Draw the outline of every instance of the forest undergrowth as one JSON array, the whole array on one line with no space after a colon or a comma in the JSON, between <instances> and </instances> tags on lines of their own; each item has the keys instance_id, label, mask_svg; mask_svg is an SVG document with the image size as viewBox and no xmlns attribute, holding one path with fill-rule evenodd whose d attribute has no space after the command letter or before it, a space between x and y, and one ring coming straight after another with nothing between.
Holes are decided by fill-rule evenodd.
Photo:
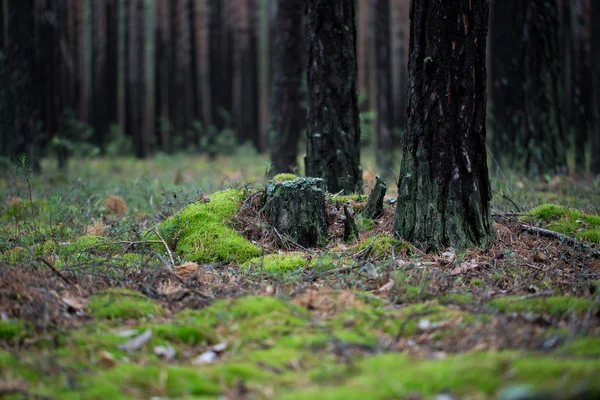
<instances>
[{"instance_id":1,"label":"forest undergrowth","mask_svg":"<svg viewBox=\"0 0 600 400\"><path fill-rule=\"evenodd\" d=\"M495 242L490 248L462 251L451 249L429 254L392 236L395 189L391 176L383 214L375 220L360 217L367 196L327 196L328 244L322 248L305 249L271 228L261 211L267 165L262 157L244 153L239 156L214 160L189 156L160 156L150 161L102 158L72 162L70 174L61 174L48 167L42 176L32 176L23 164L0 180L0 398L89 399L124 398L204 399L271 398L275 399L524 398L596 398L600 393L600 215L600 184L598 180L553 175L536 180L505 172L492 181ZM343 239L344 206L355 218L359 236L345 243ZM375 181L373 163L366 159L364 176L366 195Z\"/></svg>"}]
</instances>

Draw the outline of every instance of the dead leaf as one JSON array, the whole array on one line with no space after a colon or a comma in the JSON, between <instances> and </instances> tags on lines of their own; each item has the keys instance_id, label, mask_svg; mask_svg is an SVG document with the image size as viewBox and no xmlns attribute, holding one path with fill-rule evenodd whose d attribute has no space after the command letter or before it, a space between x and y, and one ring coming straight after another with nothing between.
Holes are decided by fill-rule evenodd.
<instances>
[{"instance_id":1,"label":"dead leaf","mask_svg":"<svg viewBox=\"0 0 600 400\"><path fill-rule=\"evenodd\" d=\"M69 296L65 296L61 298L62 302L75 312L84 310L86 306L86 302L84 299L80 298L76 298Z\"/></svg>"},{"instance_id":2,"label":"dead leaf","mask_svg":"<svg viewBox=\"0 0 600 400\"><path fill-rule=\"evenodd\" d=\"M103 364L104 367L108 368L112 368L116 366L117 362L113 354L107 351L102 350L98 352L99 361Z\"/></svg>"},{"instance_id":3,"label":"dead leaf","mask_svg":"<svg viewBox=\"0 0 600 400\"><path fill-rule=\"evenodd\" d=\"M480 265L474 260L470 260L472 261L461 263L450 272L451 275L457 275L462 274L475 269L479 267Z\"/></svg>"},{"instance_id":4,"label":"dead leaf","mask_svg":"<svg viewBox=\"0 0 600 400\"><path fill-rule=\"evenodd\" d=\"M393 280L389 280L389 281L378 289L375 291L379 293L385 294L389 293L392 288L393 288L395 283Z\"/></svg>"},{"instance_id":5,"label":"dead leaf","mask_svg":"<svg viewBox=\"0 0 600 400\"><path fill-rule=\"evenodd\" d=\"M197 263L193 262L188 262L181 265L174 267L173 272L183 279L187 279L188 278L198 270L199 266Z\"/></svg>"},{"instance_id":6,"label":"dead leaf","mask_svg":"<svg viewBox=\"0 0 600 400\"><path fill-rule=\"evenodd\" d=\"M118 348L124 351L134 351L138 350L151 339L152 335L152 330L146 330L145 332L138 336L118 346Z\"/></svg>"}]
</instances>

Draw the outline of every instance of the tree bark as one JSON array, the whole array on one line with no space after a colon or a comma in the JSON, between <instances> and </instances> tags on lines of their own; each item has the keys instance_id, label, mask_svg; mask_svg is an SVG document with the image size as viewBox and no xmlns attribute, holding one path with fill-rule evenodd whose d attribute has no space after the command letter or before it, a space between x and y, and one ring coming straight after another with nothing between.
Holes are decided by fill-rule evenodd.
<instances>
[{"instance_id":1,"label":"tree bark","mask_svg":"<svg viewBox=\"0 0 600 400\"><path fill-rule=\"evenodd\" d=\"M265 212L271 224L280 235L287 235L295 242L305 247L324 246L327 236L327 228L325 214L325 199L324 180L317 178L298 178L290 181L270 181L267 187L266 194Z\"/></svg>"},{"instance_id":2,"label":"tree bark","mask_svg":"<svg viewBox=\"0 0 600 400\"><path fill-rule=\"evenodd\" d=\"M592 92L593 99L592 118L593 118L592 147L592 153L591 172L596 175L600 174L600 51L597 50L600 49L600 3L595 0L591 1L591 49L595 49L592 52L593 94Z\"/></svg>"},{"instance_id":3,"label":"tree bark","mask_svg":"<svg viewBox=\"0 0 600 400\"><path fill-rule=\"evenodd\" d=\"M390 52L391 47L390 36L390 0L376 0L374 10L376 18L375 42L375 46L377 73L377 105L376 142L376 159L380 174L388 176L393 165L393 155L394 143L392 134L393 128L393 114L392 109L393 97L391 81L392 81L391 61ZM403 110L397 110L397 112L403 113Z\"/></svg>"},{"instance_id":4,"label":"tree bark","mask_svg":"<svg viewBox=\"0 0 600 400\"><path fill-rule=\"evenodd\" d=\"M271 157L273 164L272 174L295 172L297 168L298 143L302 130L303 119L302 115L300 86L304 69L304 51L302 19L302 0L279 0L278 14L275 24L276 35L274 46L274 63L273 67L274 79L273 93L271 105L272 109L271 114L272 135L271 140Z\"/></svg>"},{"instance_id":5,"label":"tree bark","mask_svg":"<svg viewBox=\"0 0 600 400\"><path fill-rule=\"evenodd\" d=\"M337 192L342 190L346 193L362 192L362 174L360 166L360 131L357 95L356 91L357 69L355 49L356 39L354 0L341 0L333 2L329 0L305 0L306 38L308 45L308 120L306 170L308 176L323 177L330 192Z\"/></svg>"},{"instance_id":6,"label":"tree bark","mask_svg":"<svg viewBox=\"0 0 600 400\"><path fill-rule=\"evenodd\" d=\"M505 0L495 2L494 17L494 29L492 33L492 48L494 52L492 102L492 146L495 158L506 166L515 166L532 175L542 175L546 173L564 172L566 167L565 121L563 113L564 77L561 62L558 32L558 15L556 2L543 0Z\"/></svg>"},{"instance_id":7,"label":"tree bark","mask_svg":"<svg viewBox=\"0 0 600 400\"><path fill-rule=\"evenodd\" d=\"M491 196L486 162L485 131L486 103L486 41L489 8L487 0L422 0L411 4L411 22L409 66L408 123L403 143L403 155L400 172L398 202L394 230L402 238L430 250L453 246L460 248L487 246L493 238L490 204Z\"/></svg>"}]
</instances>

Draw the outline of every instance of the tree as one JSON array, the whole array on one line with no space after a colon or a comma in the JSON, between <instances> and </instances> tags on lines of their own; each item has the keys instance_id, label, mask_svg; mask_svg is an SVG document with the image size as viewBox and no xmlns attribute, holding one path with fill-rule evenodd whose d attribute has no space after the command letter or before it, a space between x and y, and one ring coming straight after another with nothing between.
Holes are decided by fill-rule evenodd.
<instances>
[{"instance_id":1,"label":"tree","mask_svg":"<svg viewBox=\"0 0 600 400\"><path fill-rule=\"evenodd\" d=\"M294 172L297 167L298 143L302 129L302 115L300 86L304 69L304 49L302 19L302 0L279 0L275 29L277 33L275 38L273 67L274 81L271 108L271 157L273 164L273 173Z\"/></svg>"},{"instance_id":2,"label":"tree","mask_svg":"<svg viewBox=\"0 0 600 400\"><path fill-rule=\"evenodd\" d=\"M393 101L393 92L391 64L390 7L390 0L376 0L374 10L377 28L375 32L375 44L377 79L377 122L376 126L377 148L376 158L380 173L387 174L392 165L394 143L392 134L394 126L392 109ZM404 113L402 109L397 112Z\"/></svg>"},{"instance_id":3,"label":"tree","mask_svg":"<svg viewBox=\"0 0 600 400\"><path fill-rule=\"evenodd\" d=\"M597 50L592 52L593 94L593 105L592 118L593 123L592 142L592 159L591 170L593 174L600 175L600 52L596 49L600 49L600 4L595 0L591 2L591 18L592 22L591 39L591 48Z\"/></svg>"},{"instance_id":4,"label":"tree","mask_svg":"<svg viewBox=\"0 0 600 400\"><path fill-rule=\"evenodd\" d=\"M408 112L407 130L403 142L403 156L400 169L398 202L394 230L401 237L427 249L438 249L448 246L463 248L489 245L493 238L490 205L491 196L486 161L486 127L486 41L489 5L487 0L424 0L412 3L411 12L409 71Z\"/></svg>"},{"instance_id":5,"label":"tree","mask_svg":"<svg viewBox=\"0 0 600 400\"><path fill-rule=\"evenodd\" d=\"M549 172L563 172L566 166L565 126L563 112L564 72L561 66L561 53L559 45L558 14L556 2L544 0L504 0L495 2L493 28L491 32L491 47L494 54L492 66L492 146L495 158L507 165L516 166L533 175L539 175Z\"/></svg>"},{"instance_id":6,"label":"tree","mask_svg":"<svg viewBox=\"0 0 600 400\"><path fill-rule=\"evenodd\" d=\"M306 38L308 46L308 67L307 71L308 93L307 143L306 170L308 176L324 178L330 192L338 192L342 190L346 193L362 192L362 179L360 165L360 134L358 104L356 89L357 69L355 45L356 41L355 10L353 0L305 0Z\"/></svg>"}]
</instances>

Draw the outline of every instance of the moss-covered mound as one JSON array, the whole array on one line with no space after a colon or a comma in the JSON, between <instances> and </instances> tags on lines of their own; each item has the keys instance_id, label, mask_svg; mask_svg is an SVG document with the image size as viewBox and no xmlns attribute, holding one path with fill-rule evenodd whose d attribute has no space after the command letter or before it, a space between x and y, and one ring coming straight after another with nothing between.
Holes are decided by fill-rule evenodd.
<instances>
[{"instance_id":1,"label":"moss-covered mound","mask_svg":"<svg viewBox=\"0 0 600 400\"><path fill-rule=\"evenodd\" d=\"M106 318L110 319L117 318L139 318L149 316L157 316L165 314L162 307L140 293L134 291L122 289L112 289L95 294L91 297L88 306L90 314L98 318Z\"/></svg>"},{"instance_id":2,"label":"moss-covered mound","mask_svg":"<svg viewBox=\"0 0 600 400\"><path fill-rule=\"evenodd\" d=\"M576 238L576 239L592 243L600 243L600 216L596 215L586 214L576 209L554 204L545 204L534 208L529 211L529 216L521 217L522 221L532 220L550 229Z\"/></svg>"},{"instance_id":3,"label":"moss-covered mound","mask_svg":"<svg viewBox=\"0 0 600 400\"><path fill-rule=\"evenodd\" d=\"M246 269L254 267L259 269L264 268L264 270L271 272L285 272L297 270L309 264L309 261L302 252L288 252L290 253L273 254L269 254L262 257L257 257L250 260L243 264L241 268Z\"/></svg>"},{"instance_id":4,"label":"moss-covered mound","mask_svg":"<svg viewBox=\"0 0 600 400\"><path fill-rule=\"evenodd\" d=\"M186 207L160 224L158 230L164 240L171 244L174 248L185 260L199 262L209 262L229 260L235 262L242 263L260 254L260 249L232 228L231 224L244 196L243 190L231 189L212 194L207 202L196 202Z\"/></svg>"}]
</instances>

